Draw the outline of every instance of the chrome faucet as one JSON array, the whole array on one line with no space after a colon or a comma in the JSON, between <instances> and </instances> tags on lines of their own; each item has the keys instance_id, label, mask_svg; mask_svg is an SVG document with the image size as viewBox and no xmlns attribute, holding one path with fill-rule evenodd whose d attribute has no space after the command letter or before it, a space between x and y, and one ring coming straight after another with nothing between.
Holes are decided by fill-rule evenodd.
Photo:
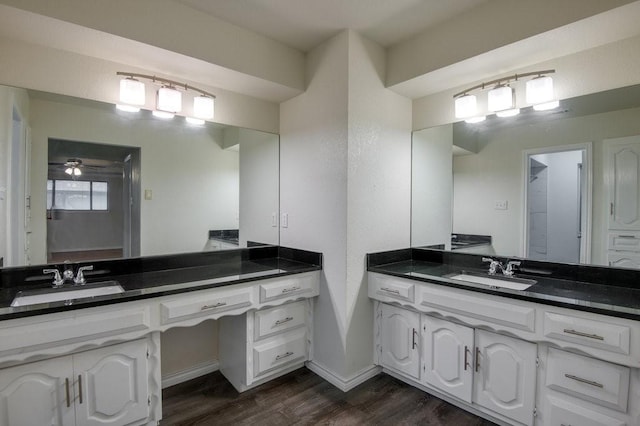
<instances>
[{"instance_id":1,"label":"chrome faucet","mask_svg":"<svg viewBox=\"0 0 640 426\"><path fill-rule=\"evenodd\" d=\"M498 271L498 270L502 271L503 275L509 277L513 276L517 267L521 265L521 261L509 260L505 266L500 262L491 258L483 257L481 261L490 263L489 268L489 272L488 270L489 275L495 275Z\"/></svg>"},{"instance_id":2,"label":"chrome faucet","mask_svg":"<svg viewBox=\"0 0 640 426\"><path fill-rule=\"evenodd\" d=\"M63 286L65 282L70 281L77 285L82 285L86 283L86 279L84 276L84 271L93 270L93 265L79 267L76 276L74 277L73 269L71 265L67 262L65 262L65 268L62 273L56 268L47 269L43 269L43 274L54 274L52 285L55 288Z\"/></svg>"}]
</instances>

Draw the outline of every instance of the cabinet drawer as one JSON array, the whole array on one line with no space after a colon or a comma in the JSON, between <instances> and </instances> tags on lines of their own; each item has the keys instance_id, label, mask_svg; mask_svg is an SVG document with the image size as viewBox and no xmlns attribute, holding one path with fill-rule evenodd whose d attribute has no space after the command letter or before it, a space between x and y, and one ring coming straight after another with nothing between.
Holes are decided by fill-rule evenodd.
<instances>
[{"instance_id":1,"label":"cabinet drawer","mask_svg":"<svg viewBox=\"0 0 640 426\"><path fill-rule=\"evenodd\" d=\"M435 287L424 287L420 289L419 299L421 307L431 307L475 318L494 324L499 324L531 332L535 332L535 308L525 305L521 305L513 301L507 301L503 298L493 297L485 297L478 293L451 290L443 287L439 288Z\"/></svg>"},{"instance_id":2,"label":"cabinet drawer","mask_svg":"<svg viewBox=\"0 0 640 426\"><path fill-rule=\"evenodd\" d=\"M415 284L409 280L396 279L386 276L383 278L379 276L369 274L370 280L369 284L370 288L369 292L371 297L371 293L378 296L384 296L393 299L401 300L409 302L414 302L415 298Z\"/></svg>"},{"instance_id":3,"label":"cabinet drawer","mask_svg":"<svg viewBox=\"0 0 640 426\"><path fill-rule=\"evenodd\" d=\"M608 250L625 251L632 251L636 252L640 251L640 233L633 232L610 232L608 235Z\"/></svg>"},{"instance_id":4,"label":"cabinet drawer","mask_svg":"<svg viewBox=\"0 0 640 426\"><path fill-rule=\"evenodd\" d=\"M293 364L306 360L307 357L306 330L296 330L270 339L259 345L255 345L253 349L253 372L254 378L275 373L280 369L285 368Z\"/></svg>"},{"instance_id":5,"label":"cabinet drawer","mask_svg":"<svg viewBox=\"0 0 640 426\"><path fill-rule=\"evenodd\" d=\"M266 283L260 285L260 303L286 298L292 296L311 296L316 287L317 278L317 274L308 274L306 275L298 275L276 280Z\"/></svg>"},{"instance_id":6,"label":"cabinet drawer","mask_svg":"<svg viewBox=\"0 0 640 426\"><path fill-rule=\"evenodd\" d=\"M544 319L544 335L547 337L586 346L626 355L630 355L630 329L627 325L622 325L550 312L546 312Z\"/></svg>"},{"instance_id":7,"label":"cabinet drawer","mask_svg":"<svg viewBox=\"0 0 640 426\"><path fill-rule=\"evenodd\" d=\"M630 368L583 356L574 354L552 348L549 348L548 353L546 381L546 386L557 391L566 393L593 403L620 411L626 412L628 399L630 374Z\"/></svg>"},{"instance_id":8,"label":"cabinet drawer","mask_svg":"<svg viewBox=\"0 0 640 426\"><path fill-rule=\"evenodd\" d=\"M192 317L209 315L249 306L252 304L251 289L246 287L246 289L223 292L217 292L206 295L201 295L197 297L191 297L174 301L166 302L161 303L162 324L174 322Z\"/></svg>"},{"instance_id":9,"label":"cabinet drawer","mask_svg":"<svg viewBox=\"0 0 640 426\"><path fill-rule=\"evenodd\" d=\"M306 306L307 302L296 302L264 310L256 311L254 315L254 340L258 340L270 336L290 330L301 326L305 324L307 313Z\"/></svg>"},{"instance_id":10,"label":"cabinet drawer","mask_svg":"<svg viewBox=\"0 0 640 426\"><path fill-rule=\"evenodd\" d=\"M559 398L548 396L547 399L548 406L544 414L546 420L544 423L545 425L556 426L563 425L567 426L571 425L590 426L625 426L626 422L603 414L599 412L571 403Z\"/></svg>"}]
</instances>

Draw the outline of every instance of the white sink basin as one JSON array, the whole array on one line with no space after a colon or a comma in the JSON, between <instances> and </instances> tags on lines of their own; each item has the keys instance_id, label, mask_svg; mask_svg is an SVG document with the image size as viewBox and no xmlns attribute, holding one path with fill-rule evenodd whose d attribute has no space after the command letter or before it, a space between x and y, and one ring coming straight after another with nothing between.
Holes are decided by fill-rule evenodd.
<instances>
[{"instance_id":1,"label":"white sink basin","mask_svg":"<svg viewBox=\"0 0 640 426\"><path fill-rule=\"evenodd\" d=\"M26 306L30 305L77 299L123 293L124 289L115 281L108 281L108 282L84 286L66 288L26 291L18 292L11 304L12 307Z\"/></svg>"},{"instance_id":2,"label":"white sink basin","mask_svg":"<svg viewBox=\"0 0 640 426\"><path fill-rule=\"evenodd\" d=\"M486 276L482 276L461 272L463 273L447 275L446 277L455 280L485 285L497 288L506 288L516 290L525 290L533 285L537 281L514 278L507 278L505 279Z\"/></svg>"}]
</instances>

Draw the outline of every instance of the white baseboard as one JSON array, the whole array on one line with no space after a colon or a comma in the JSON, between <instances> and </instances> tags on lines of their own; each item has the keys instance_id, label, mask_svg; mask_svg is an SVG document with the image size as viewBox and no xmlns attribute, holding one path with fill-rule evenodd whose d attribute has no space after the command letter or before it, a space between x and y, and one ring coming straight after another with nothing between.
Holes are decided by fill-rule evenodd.
<instances>
[{"instance_id":1,"label":"white baseboard","mask_svg":"<svg viewBox=\"0 0 640 426\"><path fill-rule=\"evenodd\" d=\"M171 386L196 378L219 370L219 364L217 360L207 362L196 365L184 370L169 374L163 377L162 378L162 388L164 389Z\"/></svg>"},{"instance_id":2,"label":"white baseboard","mask_svg":"<svg viewBox=\"0 0 640 426\"><path fill-rule=\"evenodd\" d=\"M344 392L346 392L354 388L360 384L379 374L382 370L379 366L373 365L362 370L349 378L344 378L337 375L323 366L314 361L310 361L306 363L307 368Z\"/></svg>"}]
</instances>

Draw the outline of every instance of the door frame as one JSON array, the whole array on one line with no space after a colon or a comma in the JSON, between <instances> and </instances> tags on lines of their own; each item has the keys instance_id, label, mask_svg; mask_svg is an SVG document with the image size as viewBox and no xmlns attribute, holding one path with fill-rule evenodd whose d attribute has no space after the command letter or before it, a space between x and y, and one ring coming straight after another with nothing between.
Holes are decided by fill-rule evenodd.
<instances>
[{"instance_id":1,"label":"door frame","mask_svg":"<svg viewBox=\"0 0 640 426\"><path fill-rule=\"evenodd\" d=\"M523 150L522 163L522 201L521 254L523 258L527 258L528 254L528 238L529 220L528 215L529 157L536 155L548 153L554 153L584 150L583 167L585 186L582 190L584 196L582 200L582 217L583 219L581 228L582 232L580 244L580 255L579 262L583 264L591 264L592 216L593 190L593 147L591 142L577 144L553 146Z\"/></svg>"}]
</instances>

